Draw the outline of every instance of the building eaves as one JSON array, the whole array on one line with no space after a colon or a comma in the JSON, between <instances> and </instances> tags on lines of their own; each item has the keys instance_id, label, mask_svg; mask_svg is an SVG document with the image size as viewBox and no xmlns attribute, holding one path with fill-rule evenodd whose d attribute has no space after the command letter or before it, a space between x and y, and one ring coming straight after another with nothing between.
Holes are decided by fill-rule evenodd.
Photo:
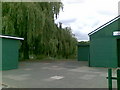
<instances>
[{"instance_id":1,"label":"building eaves","mask_svg":"<svg viewBox=\"0 0 120 90\"><path fill-rule=\"evenodd\" d=\"M118 16L104 24L93 31L88 34L90 36L103 28L110 24L114 22L120 18L120 15Z\"/></svg>"},{"instance_id":2,"label":"building eaves","mask_svg":"<svg viewBox=\"0 0 120 90\"><path fill-rule=\"evenodd\" d=\"M0 38L4 38L11 39L22 40L24 40L24 38L16 37L8 36L0 35Z\"/></svg>"}]
</instances>

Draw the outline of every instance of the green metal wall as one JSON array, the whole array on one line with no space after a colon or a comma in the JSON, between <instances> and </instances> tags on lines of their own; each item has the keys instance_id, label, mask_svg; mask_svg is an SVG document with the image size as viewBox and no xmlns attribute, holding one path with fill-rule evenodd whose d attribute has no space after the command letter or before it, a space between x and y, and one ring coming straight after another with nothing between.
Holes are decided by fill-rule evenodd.
<instances>
[{"instance_id":1,"label":"green metal wall","mask_svg":"<svg viewBox=\"0 0 120 90\"><path fill-rule=\"evenodd\" d=\"M89 57L89 45L78 45L78 61L88 61Z\"/></svg>"},{"instance_id":2,"label":"green metal wall","mask_svg":"<svg viewBox=\"0 0 120 90\"><path fill-rule=\"evenodd\" d=\"M118 63L117 50L117 39L118 37L113 36L113 32L116 31L118 31L118 22L120 22L119 18L117 21L113 22L113 23L108 25L97 32L95 33L90 36L90 54L89 65L93 67L109 67L114 68L118 67Z\"/></svg>"},{"instance_id":3,"label":"green metal wall","mask_svg":"<svg viewBox=\"0 0 120 90\"><path fill-rule=\"evenodd\" d=\"M19 40L10 39L0 38L1 41L2 39L2 70L7 70L14 69L18 68L18 54L19 44Z\"/></svg>"}]
</instances>

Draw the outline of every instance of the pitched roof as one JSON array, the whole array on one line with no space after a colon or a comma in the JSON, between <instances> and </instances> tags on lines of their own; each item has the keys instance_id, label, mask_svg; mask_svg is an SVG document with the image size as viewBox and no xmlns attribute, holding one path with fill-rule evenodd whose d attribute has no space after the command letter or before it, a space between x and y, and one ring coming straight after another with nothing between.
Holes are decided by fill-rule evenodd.
<instances>
[{"instance_id":1,"label":"pitched roof","mask_svg":"<svg viewBox=\"0 0 120 90\"><path fill-rule=\"evenodd\" d=\"M16 37L8 36L0 35L0 38L4 38L13 39L20 40L24 40L24 38Z\"/></svg>"},{"instance_id":2,"label":"pitched roof","mask_svg":"<svg viewBox=\"0 0 120 90\"><path fill-rule=\"evenodd\" d=\"M112 23L120 18L120 15L118 16L104 24L93 31L88 34L89 36L100 30L108 25Z\"/></svg>"}]
</instances>

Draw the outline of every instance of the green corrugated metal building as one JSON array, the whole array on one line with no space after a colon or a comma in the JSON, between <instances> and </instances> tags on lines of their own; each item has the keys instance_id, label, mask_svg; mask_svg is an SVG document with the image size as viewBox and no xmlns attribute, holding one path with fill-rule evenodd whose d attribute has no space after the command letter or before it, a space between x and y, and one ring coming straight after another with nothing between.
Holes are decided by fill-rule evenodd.
<instances>
[{"instance_id":1,"label":"green corrugated metal building","mask_svg":"<svg viewBox=\"0 0 120 90\"><path fill-rule=\"evenodd\" d=\"M25 39L16 37L6 36L0 35L0 51L1 49L0 53L1 51L0 56L1 60L2 58L0 65L0 70L7 70L14 69L18 68L18 57L20 45L20 40L24 40Z\"/></svg>"},{"instance_id":2,"label":"green corrugated metal building","mask_svg":"<svg viewBox=\"0 0 120 90\"><path fill-rule=\"evenodd\" d=\"M78 61L88 61L89 57L89 45L87 44L79 44L78 47L78 54L77 58L78 56Z\"/></svg>"},{"instance_id":3,"label":"green corrugated metal building","mask_svg":"<svg viewBox=\"0 0 120 90\"><path fill-rule=\"evenodd\" d=\"M112 34L116 31L120 31L120 16L117 16L117 17L108 22L95 30L93 32L89 33L90 39L90 52L89 65L93 67L108 67L113 68L120 67L120 36L115 36Z\"/></svg>"}]
</instances>

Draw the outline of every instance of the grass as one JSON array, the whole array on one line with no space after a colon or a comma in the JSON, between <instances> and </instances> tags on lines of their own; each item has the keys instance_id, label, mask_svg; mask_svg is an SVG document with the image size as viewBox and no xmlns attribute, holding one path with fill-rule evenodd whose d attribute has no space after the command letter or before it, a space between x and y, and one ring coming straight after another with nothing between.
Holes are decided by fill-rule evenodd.
<instances>
[{"instance_id":1,"label":"grass","mask_svg":"<svg viewBox=\"0 0 120 90\"><path fill-rule=\"evenodd\" d=\"M50 62L63 61L78 61L75 59L28 59L24 60L21 60L21 62L25 62L23 61L27 62L25 61L30 62Z\"/></svg>"},{"instance_id":2,"label":"grass","mask_svg":"<svg viewBox=\"0 0 120 90\"><path fill-rule=\"evenodd\" d=\"M75 61L76 59L77 58L72 56L67 59L60 56L54 57L56 58L52 57L43 55L39 55L35 56L36 55L32 55L31 54L30 59L25 59L27 60L23 59L19 60L23 62L24 61L28 61L32 62L36 61L34 62L38 61L41 62L39 61L44 62L45 62L48 61L46 62L50 61L48 62L53 61Z\"/></svg>"}]
</instances>

